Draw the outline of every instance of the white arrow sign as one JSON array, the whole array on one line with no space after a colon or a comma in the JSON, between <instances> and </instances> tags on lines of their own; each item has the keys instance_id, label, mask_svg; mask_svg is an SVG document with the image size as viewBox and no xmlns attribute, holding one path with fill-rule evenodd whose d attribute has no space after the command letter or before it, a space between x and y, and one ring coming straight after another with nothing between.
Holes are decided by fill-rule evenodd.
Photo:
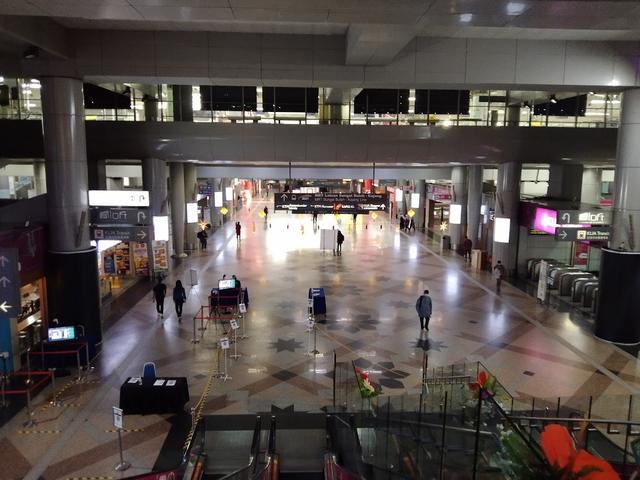
<instances>
[{"instance_id":1,"label":"white arrow sign","mask_svg":"<svg viewBox=\"0 0 640 480\"><path fill-rule=\"evenodd\" d=\"M137 218L138 222L136 223L143 223L146 219L146 215L144 212L140 211L137 214Z\"/></svg>"},{"instance_id":2,"label":"white arrow sign","mask_svg":"<svg viewBox=\"0 0 640 480\"><path fill-rule=\"evenodd\" d=\"M146 233L144 231L140 231L137 235L141 240L145 238L146 237Z\"/></svg>"},{"instance_id":3,"label":"white arrow sign","mask_svg":"<svg viewBox=\"0 0 640 480\"><path fill-rule=\"evenodd\" d=\"M288 197L286 194L282 194L281 196L281 200L285 200L289 198Z\"/></svg>"},{"instance_id":4,"label":"white arrow sign","mask_svg":"<svg viewBox=\"0 0 640 480\"><path fill-rule=\"evenodd\" d=\"M563 230L558 233L559 238L560 237L564 240L568 235L565 230Z\"/></svg>"},{"instance_id":5,"label":"white arrow sign","mask_svg":"<svg viewBox=\"0 0 640 480\"><path fill-rule=\"evenodd\" d=\"M7 257L3 256L0 256L0 266L3 267L8 263L10 263L10 261Z\"/></svg>"},{"instance_id":6,"label":"white arrow sign","mask_svg":"<svg viewBox=\"0 0 640 480\"><path fill-rule=\"evenodd\" d=\"M1 310L6 313L8 312L11 307L12 309L12 305L7 304L7 302L5 301L1 304L0 305L0 310Z\"/></svg>"},{"instance_id":7,"label":"white arrow sign","mask_svg":"<svg viewBox=\"0 0 640 480\"><path fill-rule=\"evenodd\" d=\"M8 284L10 284L12 282L5 276L1 277L0 278L0 283L4 289L7 285Z\"/></svg>"}]
</instances>

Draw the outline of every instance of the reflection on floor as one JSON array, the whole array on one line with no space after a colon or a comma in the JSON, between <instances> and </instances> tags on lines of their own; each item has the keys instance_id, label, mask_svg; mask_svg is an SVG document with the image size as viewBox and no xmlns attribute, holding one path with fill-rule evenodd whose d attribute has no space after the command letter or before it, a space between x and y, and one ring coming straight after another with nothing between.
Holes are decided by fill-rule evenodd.
<instances>
[{"instance_id":1,"label":"reflection on floor","mask_svg":"<svg viewBox=\"0 0 640 480\"><path fill-rule=\"evenodd\" d=\"M24 414L1 429L0 461L11 466L11 478L53 479L86 476L121 477L112 470L117 460L117 439L112 426L111 407L118 404L119 387L126 377L139 375L145 361L154 361L160 376L188 376L192 407L206 388L210 372L218 367L217 332L213 326L206 330L200 343L192 345L193 317L223 274L237 274L249 291L251 301L246 323L248 338L238 342L239 359L230 361L230 381L215 380L203 407L203 413L248 413L286 410L317 411L332 400L331 373L334 350L340 360L352 359L369 370L389 394L413 392L419 387L423 354L427 351L430 366L481 360L514 395L539 397L626 394L640 390L636 358L612 346L598 341L573 323L568 314L538 304L520 289L506 285L499 297L494 294L491 275L473 271L459 258L438 256L420 233L406 235L384 221L360 215L355 226L345 215L340 222L328 215L320 219L320 228L341 228L346 238L341 256L319 250L319 233L314 231L310 218L282 214L270 215L267 223L256 214L264 207L258 202L237 215L243 226L241 242L236 241L232 221L211 236L208 251L198 253L181 262L168 279L169 286L180 278L189 290L182 323L178 323L169 297L164 321L157 320L150 294L144 296L106 333L103 350L89 381L77 384L63 381L64 407L48 407L49 390L35 400L37 427L23 429ZM151 470L174 420L168 416L125 416L125 456L133 465L127 476ZM310 358L306 326L307 292L310 287L324 287L327 299L326 323L320 325L317 338L318 356ZM421 335L414 307L417 296L427 287L431 292L434 308L429 335ZM199 283L189 287L189 268L197 269Z\"/></svg>"}]
</instances>

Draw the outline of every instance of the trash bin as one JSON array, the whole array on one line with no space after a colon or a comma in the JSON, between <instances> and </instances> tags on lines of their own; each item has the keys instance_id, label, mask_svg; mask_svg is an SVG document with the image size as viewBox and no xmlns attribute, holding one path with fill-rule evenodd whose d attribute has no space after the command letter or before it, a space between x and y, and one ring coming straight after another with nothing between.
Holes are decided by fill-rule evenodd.
<instances>
[{"instance_id":1,"label":"trash bin","mask_svg":"<svg viewBox=\"0 0 640 480\"><path fill-rule=\"evenodd\" d=\"M451 237L448 235L443 235L441 238L440 249L441 253L442 253L451 249Z\"/></svg>"}]
</instances>

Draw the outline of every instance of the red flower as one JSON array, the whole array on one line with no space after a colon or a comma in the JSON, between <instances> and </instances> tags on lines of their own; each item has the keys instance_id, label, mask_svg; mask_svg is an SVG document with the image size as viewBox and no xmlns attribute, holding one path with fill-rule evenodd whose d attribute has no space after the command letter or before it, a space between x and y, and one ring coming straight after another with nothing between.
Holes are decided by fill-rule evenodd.
<instances>
[{"instance_id":1,"label":"red flower","mask_svg":"<svg viewBox=\"0 0 640 480\"><path fill-rule=\"evenodd\" d=\"M576 451L573 440L565 427L557 424L546 425L540 436L540 443L548 463L561 473L560 480L567 480L577 478L581 480L620 480L619 476L607 461L597 457L584 450Z\"/></svg>"}]
</instances>

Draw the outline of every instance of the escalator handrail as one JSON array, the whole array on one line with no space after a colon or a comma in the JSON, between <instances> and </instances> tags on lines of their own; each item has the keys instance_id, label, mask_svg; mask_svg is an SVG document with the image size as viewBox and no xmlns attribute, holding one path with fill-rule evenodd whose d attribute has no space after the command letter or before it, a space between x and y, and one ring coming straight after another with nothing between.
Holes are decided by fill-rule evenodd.
<instances>
[{"instance_id":1,"label":"escalator handrail","mask_svg":"<svg viewBox=\"0 0 640 480\"><path fill-rule=\"evenodd\" d=\"M253 434L250 455L248 464L220 478L220 480L240 478L241 473L248 472L248 478L255 472L259 455L260 442L261 426L261 417L257 415Z\"/></svg>"}]
</instances>

